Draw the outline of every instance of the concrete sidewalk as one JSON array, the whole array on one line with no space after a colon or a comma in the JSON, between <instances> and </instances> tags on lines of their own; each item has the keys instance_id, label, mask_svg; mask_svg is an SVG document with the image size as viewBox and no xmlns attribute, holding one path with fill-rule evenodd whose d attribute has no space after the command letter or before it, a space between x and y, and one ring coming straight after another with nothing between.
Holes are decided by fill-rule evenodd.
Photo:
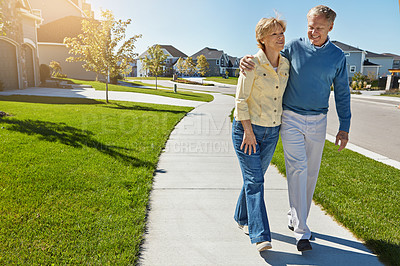
<instances>
[{"instance_id":1,"label":"concrete sidewalk","mask_svg":"<svg viewBox=\"0 0 400 266\"><path fill-rule=\"evenodd\" d=\"M99 91L92 88L66 89L49 88L36 87L32 88L28 88L23 90L16 90L0 91L0 95L28 95L41 96L62 97L81 98L98 99L105 100L106 95L106 91ZM204 102L187 100L174 98L155 95L139 93L129 92L113 91L109 91L108 95L110 100L129 101L134 102L153 103L155 104L172 105L194 107L204 104Z\"/></svg>"},{"instance_id":2,"label":"concrete sidewalk","mask_svg":"<svg viewBox=\"0 0 400 266\"><path fill-rule=\"evenodd\" d=\"M314 238L312 242L313 250L303 254L297 251L293 234L287 227L287 219L288 201L286 179L280 175L275 167L270 166L265 179L265 197L272 235L272 243L273 249L259 253L246 235L238 228L233 218L236 201L242 185L241 171L231 143L231 134L229 114L234 104L234 97L214 93L215 101L200 106L187 115L177 126L173 132L160 159L150 200L150 208L147 225L147 229L139 263L143 265L317 265L382 265L370 251L346 229L340 226L317 206L313 205L309 218L309 225L312 230Z\"/></svg>"}]
</instances>

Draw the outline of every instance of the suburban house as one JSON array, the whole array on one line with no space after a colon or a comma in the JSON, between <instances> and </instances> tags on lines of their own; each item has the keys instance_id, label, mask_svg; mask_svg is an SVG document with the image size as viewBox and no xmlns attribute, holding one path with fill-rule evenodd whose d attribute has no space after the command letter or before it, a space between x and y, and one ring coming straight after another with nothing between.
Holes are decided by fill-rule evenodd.
<instances>
[{"instance_id":1,"label":"suburban house","mask_svg":"<svg viewBox=\"0 0 400 266\"><path fill-rule=\"evenodd\" d=\"M172 76L174 73L174 66L180 57L184 59L188 56L173 46L171 45L159 45L162 51L167 55L167 59L165 61L164 71L164 76ZM143 66L141 59L147 56L148 54L146 50L144 53L143 53L137 58L136 63L136 69L134 64L132 67L133 67L132 72L136 72L136 76L139 77L143 76L147 76L147 73ZM154 46L157 45L156 43Z\"/></svg>"},{"instance_id":2,"label":"suburban house","mask_svg":"<svg viewBox=\"0 0 400 266\"><path fill-rule=\"evenodd\" d=\"M0 2L0 7L4 17L4 20L9 22L9 26L4 29L5 35L0 34L0 87L5 90L22 89L39 85L40 84L38 50L36 31L42 20L38 11L33 9L28 0L9 0Z\"/></svg>"},{"instance_id":3,"label":"suburban house","mask_svg":"<svg viewBox=\"0 0 400 266\"><path fill-rule=\"evenodd\" d=\"M368 51L366 51L366 57L365 59L372 63L377 64L381 66L379 70L378 76L380 77L384 77L388 75L390 75L390 73L387 69L391 69L393 65L393 56L386 55L382 54L379 54Z\"/></svg>"},{"instance_id":4,"label":"suburban house","mask_svg":"<svg viewBox=\"0 0 400 266\"><path fill-rule=\"evenodd\" d=\"M224 76L227 70L230 76L236 76L239 72L238 73L239 65L239 58L229 56L229 55L225 54L223 50L219 50L212 48L206 47L191 56L194 62L197 63L197 57L201 55L205 56L209 64L209 71L206 76Z\"/></svg>"},{"instance_id":5,"label":"suburban house","mask_svg":"<svg viewBox=\"0 0 400 266\"><path fill-rule=\"evenodd\" d=\"M240 71L239 67L240 63L240 58L236 57L228 56L229 58L229 66L228 68L229 76L235 77L239 76Z\"/></svg>"},{"instance_id":6,"label":"suburban house","mask_svg":"<svg viewBox=\"0 0 400 266\"><path fill-rule=\"evenodd\" d=\"M389 53L383 53L383 55L392 56L393 58L393 62L392 69L400 69L400 55L393 54ZM400 73L395 73L395 75L400 76Z\"/></svg>"},{"instance_id":7,"label":"suburban house","mask_svg":"<svg viewBox=\"0 0 400 266\"><path fill-rule=\"evenodd\" d=\"M63 43L64 37L75 37L81 33L81 21L88 16L86 14L93 14L90 4L84 2L86 0L54 0L50 1L38 0L29 0L33 8L39 10L42 18L43 18L43 23L37 31L39 55L39 63L49 65L51 61L56 61L60 63L62 69L62 73L67 75L67 77L71 78L91 80L95 79L97 75L93 72L89 72L82 68L83 62L66 62L66 58L70 57L69 50Z\"/></svg>"},{"instance_id":8,"label":"suburban house","mask_svg":"<svg viewBox=\"0 0 400 266\"><path fill-rule=\"evenodd\" d=\"M342 43L338 41L332 41L335 45L342 49L345 54L346 58L347 68L350 81L355 73L359 72L367 76L372 76L376 79L390 75L389 69L393 68L394 58L392 55L384 54L378 54L351 46L347 44Z\"/></svg>"}]
</instances>

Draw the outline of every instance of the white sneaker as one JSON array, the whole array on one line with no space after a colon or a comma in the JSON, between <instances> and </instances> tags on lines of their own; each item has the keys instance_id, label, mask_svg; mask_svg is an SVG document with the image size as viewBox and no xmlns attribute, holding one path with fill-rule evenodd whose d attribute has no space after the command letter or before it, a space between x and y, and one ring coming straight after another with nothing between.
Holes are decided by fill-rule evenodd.
<instances>
[{"instance_id":1,"label":"white sneaker","mask_svg":"<svg viewBox=\"0 0 400 266\"><path fill-rule=\"evenodd\" d=\"M244 225L242 225L238 224L239 229L243 230L243 231L246 235L250 235L249 234L248 226Z\"/></svg>"},{"instance_id":2,"label":"white sneaker","mask_svg":"<svg viewBox=\"0 0 400 266\"><path fill-rule=\"evenodd\" d=\"M265 250L271 249L272 247L272 246L270 241L263 241L265 242L260 242L256 243L257 250L260 252L264 251Z\"/></svg>"}]
</instances>

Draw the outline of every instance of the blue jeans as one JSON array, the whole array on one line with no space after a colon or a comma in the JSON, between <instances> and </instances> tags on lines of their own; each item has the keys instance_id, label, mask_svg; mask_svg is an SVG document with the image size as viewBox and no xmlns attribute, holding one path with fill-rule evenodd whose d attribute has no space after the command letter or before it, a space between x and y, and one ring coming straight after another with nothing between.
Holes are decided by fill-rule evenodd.
<instances>
[{"instance_id":1,"label":"blue jeans","mask_svg":"<svg viewBox=\"0 0 400 266\"><path fill-rule=\"evenodd\" d=\"M240 121L233 120L232 137L234 146L241 168L244 183L238 199L234 217L235 221L241 225L248 225L250 238L252 243L267 241L271 241L271 236L264 198L264 175L269 165L276 147L277 142L279 138L279 132L280 126L272 127L265 127L256 125L252 125L253 131L255 135L257 143L256 148L256 152L249 155L240 149L243 140L244 130Z\"/></svg>"}]
</instances>

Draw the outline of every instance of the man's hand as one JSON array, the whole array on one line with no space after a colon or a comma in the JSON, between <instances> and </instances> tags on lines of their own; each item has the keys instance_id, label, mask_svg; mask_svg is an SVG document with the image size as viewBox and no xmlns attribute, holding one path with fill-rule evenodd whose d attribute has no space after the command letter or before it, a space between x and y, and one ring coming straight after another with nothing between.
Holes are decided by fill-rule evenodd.
<instances>
[{"instance_id":1,"label":"man's hand","mask_svg":"<svg viewBox=\"0 0 400 266\"><path fill-rule=\"evenodd\" d=\"M337 135L336 136L336 140L335 145L338 145L340 140L340 146L338 150L339 151L343 150L346 146L348 142L348 132L343 131L339 131Z\"/></svg>"},{"instance_id":2,"label":"man's hand","mask_svg":"<svg viewBox=\"0 0 400 266\"><path fill-rule=\"evenodd\" d=\"M239 67L242 74L245 75L245 71L252 71L254 69L255 65L253 61L250 59L254 58L254 57L250 55L246 55L240 60L240 64Z\"/></svg>"}]
</instances>

